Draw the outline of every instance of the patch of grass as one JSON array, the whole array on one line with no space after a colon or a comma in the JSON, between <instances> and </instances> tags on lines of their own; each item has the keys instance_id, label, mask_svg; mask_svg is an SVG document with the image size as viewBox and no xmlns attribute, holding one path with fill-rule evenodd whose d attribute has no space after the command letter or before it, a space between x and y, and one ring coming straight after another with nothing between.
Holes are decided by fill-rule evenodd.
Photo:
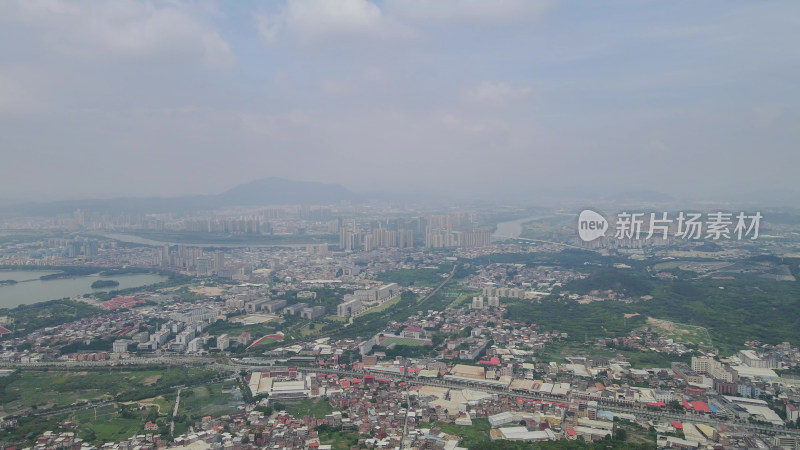
<instances>
[{"instance_id":1,"label":"patch of grass","mask_svg":"<svg viewBox=\"0 0 800 450\"><path fill-rule=\"evenodd\" d=\"M668 321L660 320L651 317L647 319L647 326L657 333L661 337L665 339L673 339L678 342L695 344L701 346L712 345L711 338L706 328L699 326L680 324Z\"/></svg>"},{"instance_id":2,"label":"patch of grass","mask_svg":"<svg viewBox=\"0 0 800 450\"><path fill-rule=\"evenodd\" d=\"M143 426L144 422L140 419L131 419L118 418L104 423L96 423L86 427L96 432L97 440L105 442L120 440L143 432Z\"/></svg>"},{"instance_id":3,"label":"patch of grass","mask_svg":"<svg viewBox=\"0 0 800 450\"><path fill-rule=\"evenodd\" d=\"M422 346L424 342L412 339L396 338L389 338L385 340L379 344L383 347L387 347L393 345L393 344L409 346Z\"/></svg>"},{"instance_id":4,"label":"patch of grass","mask_svg":"<svg viewBox=\"0 0 800 450\"><path fill-rule=\"evenodd\" d=\"M333 412L333 408L325 398L311 398L300 401L284 402L280 402L285 408L288 413L294 417L298 418L302 418L306 416L311 416L320 419Z\"/></svg>"},{"instance_id":5,"label":"patch of grass","mask_svg":"<svg viewBox=\"0 0 800 450\"><path fill-rule=\"evenodd\" d=\"M69 419L78 424L78 428L81 436L95 442L104 442L115 441L143 433L143 428L150 410L138 411L136 405L111 404L96 408L96 413L94 408L75 412ZM121 414L120 410L125 410Z\"/></svg>"},{"instance_id":6,"label":"patch of grass","mask_svg":"<svg viewBox=\"0 0 800 450\"><path fill-rule=\"evenodd\" d=\"M223 383L214 383L185 390L181 394L181 401L179 407L179 414L184 414L189 417L194 416L201 417L206 415L210 415L214 416L219 415L229 414L237 411L237 406L241 404L240 393L232 394L222 393Z\"/></svg>"},{"instance_id":7,"label":"patch of grass","mask_svg":"<svg viewBox=\"0 0 800 450\"><path fill-rule=\"evenodd\" d=\"M298 331L301 337L304 337L319 334L322 328L322 325L318 324L309 323L300 328ZM311 328L314 324L313 329Z\"/></svg>"},{"instance_id":8,"label":"patch of grass","mask_svg":"<svg viewBox=\"0 0 800 450\"><path fill-rule=\"evenodd\" d=\"M398 303L400 301L401 297L398 295L393 298L387 301L382 304L370 309L362 315L365 315L382 312L383 311Z\"/></svg>"},{"instance_id":9,"label":"patch of grass","mask_svg":"<svg viewBox=\"0 0 800 450\"><path fill-rule=\"evenodd\" d=\"M68 371L42 371L30 370L21 372L19 378L6 387L7 391L16 394L17 400L2 405L2 412L9 414L15 414L34 407L38 409L55 407L68 406L81 400L90 400L110 398L117 398L123 401L129 401L152 397L172 391L171 386L190 383L209 378L215 374L203 369L170 367L158 370L128 370L124 371L92 370L78 372Z\"/></svg>"},{"instance_id":10,"label":"patch of grass","mask_svg":"<svg viewBox=\"0 0 800 450\"><path fill-rule=\"evenodd\" d=\"M449 309L456 308L467 302L471 302L472 298L476 296L480 296L480 292L476 291L471 291L469 292L464 292L460 294L458 298L457 298L446 308Z\"/></svg>"},{"instance_id":11,"label":"patch of grass","mask_svg":"<svg viewBox=\"0 0 800 450\"><path fill-rule=\"evenodd\" d=\"M271 321L260 324L245 325L228 321L218 321L210 325L206 330L210 335L217 336L224 334L228 334L230 336L235 336L248 331L252 336L261 336L274 333L275 328L274 323L276 321Z\"/></svg>"},{"instance_id":12,"label":"patch of grass","mask_svg":"<svg viewBox=\"0 0 800 450\"><path fill-rule=\"evenodd\" d=\"M443 280L442 274L448 273L453 266L444 266L437 269L404 269L384 272L377 275L377 279L384 282L394 282L402 286L438 286Z\"/></svg>"},{"instance_id":13,"label":"patch of grass","mask_svg":"<svg viewBox=\"0 0 800 450\"><path fill-rule=\"evenodd\" d=\"M472 419L472 426L465 426L435 422L431 424L431 428L436 427L440 428L444 433L460 437L459 446L468 448L472 448L481 443L490 439L489 432L491 426L486 418Z\"/></svg>"},{"instance_id":14,"label":"patch of grass","mask_svg":"<svg viewBox=\"0 0 800 450\"><path fill-rule=\"evenodd\" d=\"M278 341L274 338L264 338L266 339L262 339L258 344L259 345L255 345L251 348L255 348L259 346L267 345Z\"/></svg>"},{"instance_id":15,"label":"patch of grass","mask_svg":"<svg viewBox=\"0 0 800 450\"><path fill-rule=\"evenodd\" d=\"M656 446L656 436L655 432L651 432L647 429L634 423L623 421L617 421L615 426L619 429L625 429L627 433L627 437L626 442L633 444Z\"/></svg>"},{"instance_id":16,"label":"patch of grass","mask_svg":"<svg viewBox=\"0 0 800 450\"><path fill-rule=\"evenodd\" d=\"M325 445L330 444L334 450L349 450L352 446L357 445L359 436L356 432L325 432L319 434L320 443Z\"/></svg>"},{"instance_id":17,"label":"patch of grass","mask_svg":"<svg viewBox=\"0 0 800 450\"><path fill-rule=\"evenodd\" d=\"M158 396L153 399L152 403L159 405L161 413L167 415L171 414L174 403L174 396L171 400L167 400L164 396Z\"/></svg>"}]
</instances>

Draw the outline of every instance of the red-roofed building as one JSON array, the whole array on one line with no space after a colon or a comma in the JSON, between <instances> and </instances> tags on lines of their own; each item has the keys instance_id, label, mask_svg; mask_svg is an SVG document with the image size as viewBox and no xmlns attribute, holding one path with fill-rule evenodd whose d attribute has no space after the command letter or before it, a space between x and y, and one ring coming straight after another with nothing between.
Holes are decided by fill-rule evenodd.
<instances>
[{"instance_id":1,"label":"red-roofed building","mask_svg":"<svg viewBox=\"0 0 800 450\"><path fill-rule=\"evenodd\" d=\"M417 326L406 327L401 333L402 337L415 339L419 339L425 336L424 330Z\"/></svg>"},{"instance_id":2,"label":"red-roofed building","mask_svg":"<svg viewBox=\"0 0 800 450\"><path fill-rule=\"evenodd\" d=\"M796 421L799 417L800 419L800 408L792 404L787 403L786 406L787 419L790 421Z\"/></svg>"},{"instance_id":3,"label":"red-roofed building","mask_svg":"<svg viewBox=\"0 0 800 450\"><path fill-rule=\"evenodd\" d=\"M683 425L681 422L673 421L672 420L671 424L673 427L679 430L681 430L683 429Z\"/></svg>"},{"instance_id":4,"label":"red-roofed building","mask_svg":"<svg viewBox=\"0 0 800 450\"><path fill-rule=\"evenodd\" d=\"M11 334L11 331L7 329L2 326L0 326L0 336L6 335L7 334Z\"/></svg>"},{"instance_id":5,"label":"red-roofed building","mask_svg":"<svg viewBox=\"0 0 800 450\"><path fill-rule=\"evenodd\" d=\"M143 304L146 302L142 299L128 298L119 297L121 298L115 298L111 300L104 302L103 305L105 307L109 310L113 310L121 308L129 308L137 304Z\"/></svg>"},{"instance_id":6,"label":"red-roofed building","mask_svg":"<svg viewBox=\"0 0 800 450\"><path fill-rule=\"evenodd\" d=\"M709 414L712 412L709 406L705 402L701 401L692 401L691 404L692 408L696 411L703 414Z\"/></svg>"}]
</instances>

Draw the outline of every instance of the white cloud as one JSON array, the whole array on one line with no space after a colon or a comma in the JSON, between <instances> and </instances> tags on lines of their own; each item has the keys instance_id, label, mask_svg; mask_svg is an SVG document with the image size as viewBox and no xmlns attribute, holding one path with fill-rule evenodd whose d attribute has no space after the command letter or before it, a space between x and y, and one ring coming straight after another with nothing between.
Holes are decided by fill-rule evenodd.
<instances>
[{"instance_id":1,"label":"white cloud","mask_svg":"<svg viewBox=\"0 0 800 450\"><path fill-rule=\"evenodd\" d=\"M26 113L46 111L52 107L50 98L51 88L46 76L39 71L23 67L8 67L0 69L0 113Z\"/></svg>"},{"instance_id":2,"label":"white cloud","mask_svg":"<svg viewBox=\"0 0 800 450\"><path fill-rule=\"evenodd\" d=\"M555 3L550 0L386 0L386 11L393 15L414 20L446 22L501 23L530 21L538 19Z\"/></svg>"},{"instance_id":3,"label":"white cloud","mask_svg":"<svg viewBox=\"0 0 800 450\"><path fill-rule=\"evenodd\" d=\"M514 101L522 99L531 95L532 91L531 87L516 87L504 82L493 82L485 81L465 91L465 97L470 101L490 106L504 106Z\"/></svg>"},{"instance_id":4,"label":"white cloud","mask_svg":"<svg viewBox=\"0 0 800 450\"><path fill-rule=\"evenodd\" d=\"M14 21L42 29L42 37L46 45L57 51L71 56L92 57L113 55L124 57L146 57L157 56L184 59L196 59L209 66L224 67L233 63L235 59L230 46L211 25L204 22L187 11L177 2L171 2L167 6L157 7L150 3L122 0L108 2L48 0L19 0L5 3L0 7L1 20Z\"/></svg>"},{"instance_id":5,"label":"white cloud","mask_svg":"<svg viewBox=\"0 0 800 450\"><path fill-rule=\"evenodd\" d=\"M266 137L273 137L286 136L281 134L289 130L305 126L309 123L310 119L309 115L305 111L298 109L294 109L284 113L274 114L251 113L251 112L238 114L238 118L240 123L241 128L247 136Z\"/></svg>"},{"instance_id":6,"label":"white cloud","mask_svg":"<svg viewBox=\"0 0 800 450\"><path fill-rule=\"evenodd\" d=\"M256 28L261 39L265 44L270 45L274 44L277 40L278 35L283 25L281 15L271 15L256 13L254 13L253 16L256 23Z\"/></svg>"},{"instance_id":7,"label":"white cloud","mask_svg":"<svg viewBox=\"0 0 800 450\"><path fill-rule=\"evenodd\" d=\"M274 14L254 14L257 29L262 40L268 45L275 43L282 33L286 33L298 41L305 44L317 42L334 37L361 37L365 36L383 38L408 36L412 34L409 29L387 18L377 5L367 0L288 0L281 10Z\"/></svg>"}]
</instances>

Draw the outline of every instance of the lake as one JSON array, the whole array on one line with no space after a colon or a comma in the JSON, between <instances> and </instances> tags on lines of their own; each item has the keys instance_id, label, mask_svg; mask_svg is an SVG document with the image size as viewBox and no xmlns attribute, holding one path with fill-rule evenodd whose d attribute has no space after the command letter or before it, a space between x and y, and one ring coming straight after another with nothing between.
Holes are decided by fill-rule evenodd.
<instances>
[{"instance_id":1,"label":"lake","mask_svg":"<svg viewBox=\"0 0 800 450\"><path fill-rule=\"evenodd\" d=\"M64 279L44 280L38 278L44 275L58 273L58 271L36 270L0 270L0 280L15 280L19 283L7 285L0 285L0 307L12 308L21 305L82 295L87 293L140 287L165 281L168 277L155 274L128 274L109 277L100 277L96 275L86 276L78 276ZM108 280L115 280L119 282L119 286L113 288L91 289L91 284L99 279Z\"/></svg>"}]
</instances>

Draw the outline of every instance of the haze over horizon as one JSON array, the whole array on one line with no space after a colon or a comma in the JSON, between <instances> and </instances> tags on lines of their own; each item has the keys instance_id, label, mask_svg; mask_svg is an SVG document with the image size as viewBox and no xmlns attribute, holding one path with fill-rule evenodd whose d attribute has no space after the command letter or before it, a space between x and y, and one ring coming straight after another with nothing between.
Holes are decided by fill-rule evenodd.
<instances>
[{"instance_id":1,"label":"haze over horizon","mask_svg":"<svg viewBox=\"0 0 800 450\"><path fill-rule=\"evenodd\" d=\"M494 196L509 192L621 192L654 191L676 196L798 192L800 91L799 4L791 1L762 3L739 1L640 3L616 1L572 7L560 1L390 0L284 0L271 3L18 0L0 3L0 200L40 200L216 194L246 182L270 176L343 185L356 192L420 192Z\"/></svg>"}]
</instances>

